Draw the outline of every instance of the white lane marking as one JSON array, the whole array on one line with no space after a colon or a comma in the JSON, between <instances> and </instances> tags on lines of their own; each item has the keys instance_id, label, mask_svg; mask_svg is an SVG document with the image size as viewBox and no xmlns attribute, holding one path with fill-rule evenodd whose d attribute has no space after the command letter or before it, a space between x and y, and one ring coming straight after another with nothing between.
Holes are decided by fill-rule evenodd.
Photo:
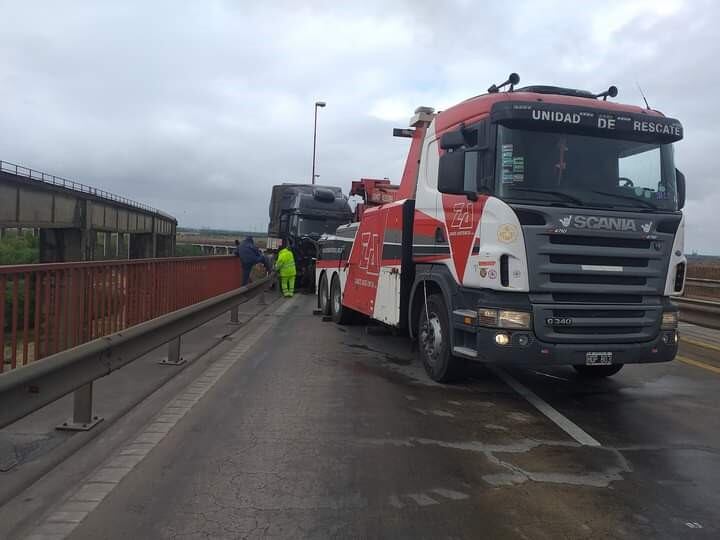
<instances>
[{"instance_id":1,"label":"white lane marking","mask_svg":"<svg viewBox=\"0 0 720 540\"><path fill-rule=\"evenodd\" d=\"M469 498L469 495L457 491L444 488L436 488L431 490L432 491L446 498L454 500L461 500Z\"/></svg>"},{"instance_id":2,"label":"white lane marking","mask_svg":"<svg viewBox=\"0 0 720 540\"><path fill-rule=\"evenodd\" d=\"M569 379L550 374L540 371L533 371L533 373L550 378L567 382L571 382L570 381Z\"/></svg>"},{"instance_id":3,"label":"white lane marking","mask_svg":"<svg viewBox=\"0 0 720 540\"><path fill-rule=\"evenodd\" d=\"M429 505L440 504L435 500L423 493L415 493L413 494L407 494L407 498L408 497L412 499L420 506L427 506Z\"/></svg>"},{"instance_id":4,"label":"white lane marking","mask_svg":"<svg viewBox=\"0 0 720 540\"><path fill-rule=\"evenodd\" d=\"M130 442L124 445L106 462L93 472L83 484L66 500L58 507L53 509L50 513L30 535L27 540L61 540L67 537L111 492L145 457L222 377L234 364L241 360L250 348L277 323L278 317L267 319L235 347L217 360L160 411L153 418L138 436ZM277 316L286 313L294 302L290 299L269 315Z\"/></svg>"},{"instance_id":5,"label":"white lane marking","mask_svg":"<svg viewBox=\"0 0 720 540\"><path fill-rule=\"evenodd\" d=\"M494 366L489 366L490 370L500 378L510 387L523 397L539 411L579 443L583 445L599 447L603 445L595 439L576 424L566 417L529 389L503 370Z\"/></svg>"}]
</instances>

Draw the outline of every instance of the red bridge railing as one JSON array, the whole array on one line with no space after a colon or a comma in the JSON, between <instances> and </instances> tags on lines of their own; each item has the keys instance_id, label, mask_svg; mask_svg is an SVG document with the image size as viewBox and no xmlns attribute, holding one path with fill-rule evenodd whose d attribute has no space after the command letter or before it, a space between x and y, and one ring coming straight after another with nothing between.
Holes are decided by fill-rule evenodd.
<instances>
[{"instance_id":1,"label":"red bridge railing","mask_svg":"<svg viewBox=\"0 0 720 540\"><path fill-rule=\"evenodd\" d=\"M0 266L0 372L17 368L44 357L118 331L235 289L241 287L241 268L238 258L213 256L164 259Z\"/></svg>"}]
</instances>

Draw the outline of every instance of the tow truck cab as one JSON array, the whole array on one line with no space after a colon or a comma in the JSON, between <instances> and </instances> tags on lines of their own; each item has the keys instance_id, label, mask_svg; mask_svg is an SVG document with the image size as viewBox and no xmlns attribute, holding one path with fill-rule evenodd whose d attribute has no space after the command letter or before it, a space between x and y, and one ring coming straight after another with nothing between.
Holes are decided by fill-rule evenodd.
<instances>
[{"instance_id":1,"label":"tow truck cab","mask_svg":"<svg viewBox=\"0 0 720 540\"><path fill-rule=\"evenodd\" d=\"M396 326L406 326L419 343L420 354L431 377L447 381L461 358L501 364L544 365L571 364L585 374L610 375L625 363L672 361L677 351L677 310L669 298L683 292L686 261L683 251L685 180L674 164L672 144L683 137L682 124L655 111L606 101L614 87L601 95L557 87L527 87L507 92L491 91L439 113L419 107L409 129L395 131L413 139L401 183L392 202L366 209L359 223L342 228L323 244L336 252L338 270L325 275L326 286L334 275L341 288L341 306ZM334 299L328 287L329 309Z\"/></svg>"}]
</instances>

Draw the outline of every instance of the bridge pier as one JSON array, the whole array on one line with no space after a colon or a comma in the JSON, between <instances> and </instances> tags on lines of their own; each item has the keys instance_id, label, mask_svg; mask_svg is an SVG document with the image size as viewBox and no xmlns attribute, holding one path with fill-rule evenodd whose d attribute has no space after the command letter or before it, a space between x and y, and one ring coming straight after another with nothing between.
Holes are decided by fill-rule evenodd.
<instances>
[{"instance_id":1,"label":"bridge pier","mask_svg":"<svg viewBox=\"0 0 720 540\"><path fill-rule=\"evenodd\" d=\"M117 252L118 259L129 259L129 243L130 235L126 233L118 233L118 254Z\"/></svg>"},{"instance_id":2,"label":"bridge pier","mask_svg":"<svg viewBox=\"0 0 720 540\"><path fill-rule=\"evenodd\" d=\"M157 256L156 248L157 249L156 235L152 233L140 233L136 234L130 234L129 259L153 258Z\"/></svg>"},{"instance_id":3,"label":"bridge pier","mask_svg":"<svg viewBox=\"0 0 720 540\"><path fill-rule=\"evenodd\" d=\"M56 228L54 229L40 229L39 250L39 259L41 263L60 262L73 262L93 259L92 255L93 249L92 243L87 241L89 236L88 232L77 228Z\"/></svg>"},{"instance_id":4,"label":"bridge pier","mask_svg":"<svg viewBox=\"0 0 720 540\"><path fill-rule=\"evenodd\" d=\"M158 235L156 237L156 257L170 257L174 255L174 236L164 235L166 236Z\"/></svg>"}]
</instances>

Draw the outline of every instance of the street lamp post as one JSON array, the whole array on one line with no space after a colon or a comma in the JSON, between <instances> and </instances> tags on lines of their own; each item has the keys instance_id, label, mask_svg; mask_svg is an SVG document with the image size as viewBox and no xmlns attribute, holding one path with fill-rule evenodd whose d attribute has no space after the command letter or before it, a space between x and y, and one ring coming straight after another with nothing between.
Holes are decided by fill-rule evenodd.
<instances>
[{"instance_id":1,"label":"street lamp post","mask_svg":"<svg viewBox=\"0 0 720 540\"><path fill-rule=\"evenodd\" d=\"M314 123L313 146L313 154L312 171L311 184L315 185L315 180L316 176L315 172L316 158L316 149L317 127L317 112L319 107L325 107L326 103L322 101L317 101L314 105Z\"/></svg>"}]
</instances>

